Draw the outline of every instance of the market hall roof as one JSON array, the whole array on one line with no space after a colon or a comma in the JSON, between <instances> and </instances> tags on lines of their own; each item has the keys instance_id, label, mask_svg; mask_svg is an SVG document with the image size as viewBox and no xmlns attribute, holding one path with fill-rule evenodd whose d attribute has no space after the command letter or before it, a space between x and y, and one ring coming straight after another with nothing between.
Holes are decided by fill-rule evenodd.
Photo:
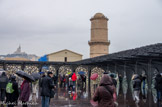
<instances>
[{"instance_id":1,"label":"market hall roof","mask_svg":"<svg viewBox=\"0 0 162 107\"><path fill-rule=\"evenodd\" d=\"M118 61L129 60L136 59L140 59L144 58L147 59L151 57L157 58L161 58L162 61L162 43L156 43L158 44L149 45L133 49L129 49L129 50L122 51L115 53L110 54L97 57L93 58L86 59L81 61L76 62L74 63L81 64L93 64L107 62Z\"/></svg>"}]
</instances>

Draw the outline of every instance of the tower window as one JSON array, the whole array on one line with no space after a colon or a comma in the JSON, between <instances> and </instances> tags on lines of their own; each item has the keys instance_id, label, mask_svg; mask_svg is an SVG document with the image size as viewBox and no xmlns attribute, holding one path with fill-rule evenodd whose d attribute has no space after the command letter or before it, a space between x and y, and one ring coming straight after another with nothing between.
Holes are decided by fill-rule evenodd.
<instances>
[{"instance_id":1,"label":"tower window","mask_svg":"<svg viewBox=\"0 0 162 107\"><path fill-rule=\"evenodd\" d=\"M67 62L67 57L65 57L64 60L64 62Z\"/></svg>"}]
</instances>

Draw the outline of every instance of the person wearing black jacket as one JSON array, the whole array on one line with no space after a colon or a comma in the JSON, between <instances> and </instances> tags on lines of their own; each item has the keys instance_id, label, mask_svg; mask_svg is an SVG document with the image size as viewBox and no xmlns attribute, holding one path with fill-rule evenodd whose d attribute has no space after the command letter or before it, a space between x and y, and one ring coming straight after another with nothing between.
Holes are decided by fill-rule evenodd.
<instances>
[{"instance_id":1,"label":"person wearing black jacket","mask_svg":"<svg viewBox=\"0 0 162 107\"><path fill-rule=\"evenodd\" d=\"M2 101L6 100L5 99L6 94L5 96L6 90L6 86L8 82L8 79L5 72L4 71L0 77L0 91L1 95L0 96L0 100Z\"/></svg>"},{"instance_id":2,"label":"person wearing black jacket","mask_svg":"<svg viewBox=\"0 0 162 107\"><path fill-rule=\"evenodd\" d=\"M54 84L57 86L58 78L57 74L56 76L55 74L53 77Z\"/></svg>"},{"instance_id":3,"label":"person wearing black jacket","mask_svg":"<svg viewBox=\"0 0 162 107\"><path fill-rule=\"evenodd\" d=\"M41 90L42 90L41 86L41 82L44 77L45 77L45 73L43 72L41 72L41 76L39 80L39 96L41 96Z\"/></svg>"},{"instance_id":4,"label":"person wearing black jacket","mask_svg":"<svg viewBox=\"0 0 162 107\"><path fill-rule=\"evenodd\" d=\"M140 92L141 88L141 83L140 76L137 74L136 73L133 79L133 86L134 96L137 104L138 103L139 103L140 100L139 97Z\"/></svg>"},{"instance_id":5,"label":"person wearing black jacket","mask_svg":"<svg viewBox=\"0 0 162 107\"><path fill-rule=\"evenodd\" d=\"M157 98L159 102L161 100L162 92L162 76L160 74L160 73L156 75L155 79L156 81L155 88L157 91Z\"/></svg>"},{"instance_id":6,"label":"person wearing black jacket","mask_svg":"<svg viewBox=\"0 0 162 107\"><path fill-rule=\"evenodd\" d=\"M141 78L142 88L143 93L142 94L143 99L146 99L146 94L145 89L146 91L146 85L145 85L147 81L147 78L146 74L142 74Z\"/></svg>"},{"instance_id":7,"label":"person wearing black jacket","mask_svg":"<svg viewBox=\"0 0 162 107\"><path fill-rule=\"evenodd\" d=\"M13 107L17 105L17 101L19 96L18 85L18 83L16 81L16 77L15 76L11 76L10 79L9 83L10 81L12 83L12 87L14 91L12 92L14 93L6 93L6 102L8 105L8 107Z\"/></svg>"},{"instance_id":8,"label":"person wearing black jacket","mask_svg":"<svg viewBox=\"0 0 162 107\"><path fill-rule=\"evenodd\" d=\"M42 79L40 86L41 86L42 90L41 89L42 103L42 107L49 107L50 98L53 97L55 96L51 94L53 94L55 93L51 90L54 88L54 84L52 79L53 73L52 72L48 72L48 75Z\"/></svg>"},{"instance_id":9,"label":"person wearing black jacket","mask_svg":"<svg viewBox=\"0 0 162 107\"><path fill-rule=\"evenodd\" d=\"M112 79L113 83L116 89L117 81L118 80L116 80L114 75L110 75L110 76Z\"/></svg>"}]
</instances>

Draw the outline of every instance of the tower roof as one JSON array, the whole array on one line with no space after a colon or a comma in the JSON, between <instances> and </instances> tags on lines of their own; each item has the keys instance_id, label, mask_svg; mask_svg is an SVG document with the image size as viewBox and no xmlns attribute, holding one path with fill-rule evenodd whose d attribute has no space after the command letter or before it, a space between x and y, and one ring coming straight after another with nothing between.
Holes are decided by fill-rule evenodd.
<instances>
[{"instance_id":1,"label":"tower roof","mask_svg":"<svg viewBox=\"0 0 162 107\"><path fill-rule=\"evenodd\" d=\"M97 13L93 16L95 17L93 17L89 20L98 19L104 19L108 20L108 18L103 15L105 14L101 13Z\"/></svg>"},{"instance_id":2,"label":"tower roof","mask_svg":"<svg viewBox=\"0 0 162 107\"><path fill-rule=\"evenodd\" d=\"M94 16L94 18L99 18L106 17L101 13L96 13Z\"/></svg>"}]
</instances>

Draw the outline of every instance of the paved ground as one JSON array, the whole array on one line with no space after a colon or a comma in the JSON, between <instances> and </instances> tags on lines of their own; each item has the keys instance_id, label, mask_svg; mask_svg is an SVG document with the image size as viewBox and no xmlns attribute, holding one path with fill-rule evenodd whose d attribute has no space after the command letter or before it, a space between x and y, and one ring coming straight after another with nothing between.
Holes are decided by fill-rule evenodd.
<instances>
[{"instance_id":1,"label":"paved ground","mask_svg":"<svg viewBox=\"0 0 162 107\"><path fill-rule=\"evenodd\" d=\"M76 92L72 93L69 93L66 89L62 89L58 88L60 89L56 90L55 98L51 99L50 107L92 107L90 103L91 95L93 95L93 93L89 92L85 91L87 90L80 91L80 90ZM118 107L149 107L147 106L151 104L151 107L162 107L162 102L161 105L157 106L157 104L155 104L150 101L141 100L139 104L138 105L133 101L131 96L129 95L131 94L126 94L128 95L124 97L124 95L123 94L119 94L118 99L118 101L117 101L119 105ZM41 107L41 100L39 97L38 104L34 106L27 106L30 107ZM20 105L17 107L21 107Z\"/></svg>"},{"instance_id":2,"label":"paved ground","mask_svg":"<svg viewBox=\"0 0 162 107\"><path fill-rule=\"evenodd\" d=\"M74 93L70 93L65 89L58 89L54 99L51 99L51 107L92 107L90 103L91 98L91 94L92 95L94 94L90 92L89 93L84 90L85 91L78 91ZM150 101L141 100L139 104L137 104L133 101L131 96L125 96L128 98L124 98L123 94L119 94L118 99L118 101L117 101L119 105L118 107L147 107L149 102ZM150 107L162 107L162 103L160 106L155 105L157 104L151 103L153 105ZM40 107L42 106L37 106Z\"/></svg>"}]
</instances>

